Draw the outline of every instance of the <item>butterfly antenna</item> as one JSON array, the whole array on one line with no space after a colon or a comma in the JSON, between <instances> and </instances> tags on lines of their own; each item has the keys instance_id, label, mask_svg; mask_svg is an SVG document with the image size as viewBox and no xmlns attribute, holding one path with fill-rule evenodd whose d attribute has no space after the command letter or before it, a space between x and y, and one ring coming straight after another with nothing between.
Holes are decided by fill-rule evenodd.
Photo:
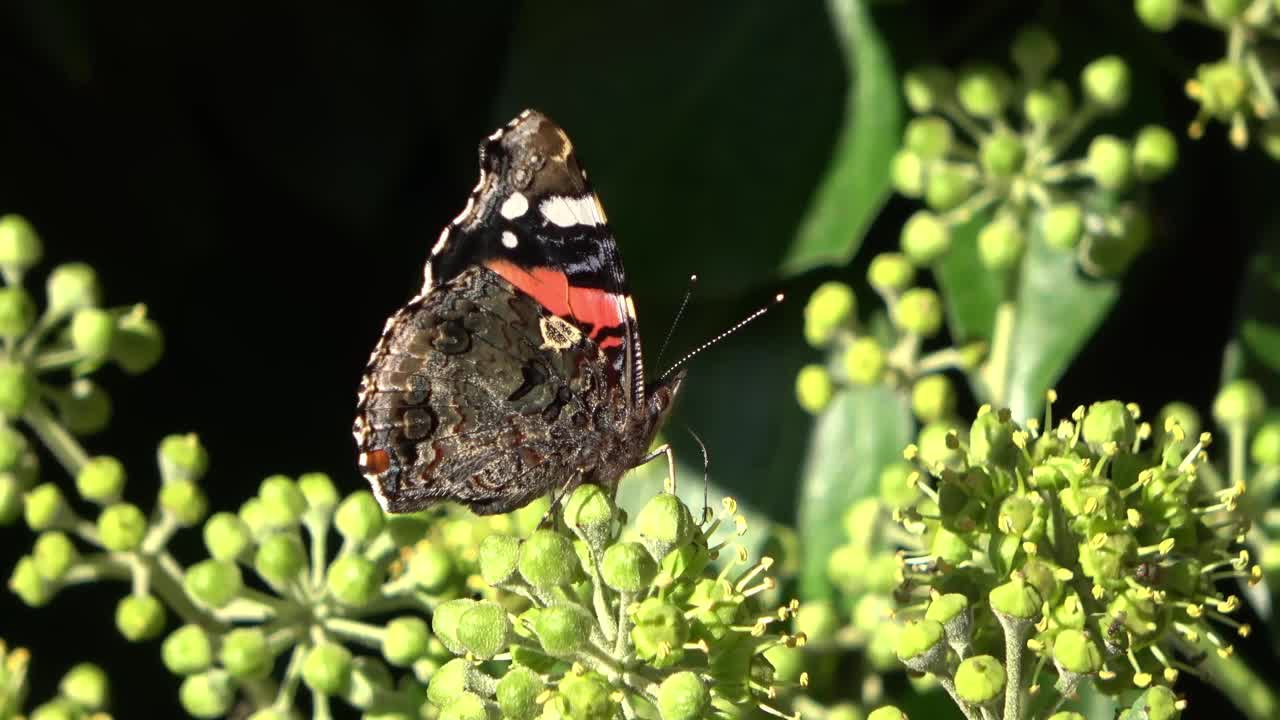
<instances>
[{"instance_id":1,"label":"butterfly antenna","mask_svg":"<svg viewBox=\"0 0 1280 720\"><path fill-rule=\"evenodd\" d=\"M678 324L682 318L698 278L696 274L691 274L688 281L686 292L672 323L660 348L655 365L660 365L663 357L670 341Z\"/></svg>"},{"instance_id":2,"label":"butterfly antenna","mask_svg":"<svg viewBox=\"0 0 1280 720\"><path fill-rule=\"evenodd\" d=\"M732 327L699 346L687 354L661 374L659 381L667 377L697 355L740 330L769 311L773 307L780 303L784 300L784 294L778 293L772 303L758 309Z\"/></svg>"},{"instance_id":3,"label":"butterfly antenna","mask_svg":"<svg viewBox=\"0 0 1280 720\"><path fill-rule=\"evenodd\" d=\"M708 451L704 442L692 428L686 425L685 430L692 436L699 446L703 455L704 465L704 500L702 518L703 523L709 522L712 516L711 509L709 505L709 456Z\"/></svg>"}]
</instances>

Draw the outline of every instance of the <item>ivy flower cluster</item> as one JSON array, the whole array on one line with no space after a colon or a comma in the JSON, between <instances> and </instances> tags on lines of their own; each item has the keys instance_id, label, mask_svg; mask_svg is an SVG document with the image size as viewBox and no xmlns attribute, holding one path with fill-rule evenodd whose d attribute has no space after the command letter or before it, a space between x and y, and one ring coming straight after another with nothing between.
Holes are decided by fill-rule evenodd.
<instances>
[{"instance_id":1,"label":"ivy flower cluster","mask_svg":"<svg viewBox=\"0 0 1280 720\"><path fill-rule=\"evenodd\" d=\"M993 63L972 64L956 72L937 66L920 68L904 75L906 103L919 115L906 126L902 148L891 162L893 186L904 196L922 199L928 208L914 213L901 230L901 252L917 266L931 266L949 253L955 229L985 211L985 223L977 233L977 257L989 271L1007 274L1017 267L1032 237L1040 237L1050 248L1075 252L1081 267L1093 275L1114 276L1122 272L1147 243L1150 230L1146 211L1128 198L1136 184L1154 181L1168 173L1177 161L1177 144L1171 132L1161 126L1147 125L1132 139L1102 133L1090 139L1084 158L1063 157L1094 119L1126 106L1130 90L1129 68L1123 59L1112 54L1086 65L1080 77L1081 101L1077 107L1067 83L1048 77L1060 54L1055 39L1041 27L1028 27L1019 32L1010 47L1017 78Z\"/></svg>"},{"instance_id":2,"label":"ivy flower cluster","mask_svg":"<svg viewBox=\"0 0 1280 720\"><path fill-rule=\"evenodd\" d=\"M943 333L944 313L941 297L932 288L915 286L915 267L900 253L884 253L872 259L866 279L886 305L888 324L875 321L866 325L859 324L856 294L847 284L835 281L822 284L811 295L805 307L804 335L811 346L828 351L827 364L807 364L797 374L795 390L799 405L813 415L821 412L840 388L881 384L911 389L915 411L924 419L951 414L956 398L949 379L940 372L954 367L969 371L979 367L986 353L986 343L979 342L924 352L923 345Z\"/></svg>"},{"instance_id":3,"label":"ivy flower cluster","mask_svg":"<svg viewBox=\"0 0 1280 720\"><path fill-rule=\"evenodd\" d=\"M1054 425L1051 392L1044 421L1018 426L1006 412L983 407L966 433L927 425L904 454L906 465L886 471L881 490L903 528L916 540L899 555L898 617L903 621L895 653L906 668L934 676L968 718L997 717L1007 720L1055 715L1086 681L1112 695L1129 688L1153 689L1146 702L1182 704L1156 685L1172 685L1189 664L1208 652L1230 656L1232 635L1247 636L1251 626L1232 618L1242 599L1220 589L1223 581L1258 582L1262 572L1241 545L1249 524L1239 505L1247 490L1242 483L1221 484L1207 468L1208 433L1193 437L1186 430L1197 421L1172 407L1154 425L1142 421L1138 407L1112 400L1081 408Z\"/></svg>"},{"instance_id":4,"label":"ivy flower cluster","mask_svg":"<svg viewBox=\"0 0 1280 720\"><path fill-rule=\"evenodd\" d=\"M1199 104L1199 111L1188 127L1193 140L1202 137L1210 121L1228 125L1228 139L1238 149L1247 148L1252 135L1269 156L1280 161L1280 105L1277 76L1280 71L1275 52L1280 36L1280 2L1270 0L1135 0L1135 11L1144 25L1155 32L1168 33L1183 19L1208 27L1225 34L1226 54L1220 60L1202 64L1197 68L1195 76L1186 82L1186 94Z\"/></svg>"},{"instance_id":5,"label":"ivy flower cluster","mask_svg":"<svg viewBox=\"0 0 1280 720\"><path fill-rule=\"evenodd\" d=\"M111 720L105 711L109 705L109 682L102 668L92 663L80 663L67 672L59 683L57 697L39 705L28 713L22 712L28 693L27 678L31 654L24 648L9 649L4 641L0 639L0 718L26 717L30 720Z\"/></svg>"},{"instance_id":6,"label":"ivy flower cluster","mask_svg":"<svg viewBox=\"0 0 1280 720\"><path fill-rule=\"evenodd\" d=\"M499 534L489 536L479 547L479 572L486 583L524 601L527 609L517 612L497 601L459 598L438 606L431 620L435 635L457 656L432 675L427 696L444 719L479 720L497 715L516 720L538 717L589 720L619 717L679 720L738 714L747 706L785 717L774 703L783 685L765 654L773 648L803 646L804 636L783 631L798 607L794 602L772 610L758 607L758 596L774 587L767 556L754 563L732 538L746 529L733 501L727 498L718 514L700 523L674 494L661 493L648 502L630 526L604 490L585 484L572 493L550 527L542 527L523 539Z\"/></svg>"}]
</instances>

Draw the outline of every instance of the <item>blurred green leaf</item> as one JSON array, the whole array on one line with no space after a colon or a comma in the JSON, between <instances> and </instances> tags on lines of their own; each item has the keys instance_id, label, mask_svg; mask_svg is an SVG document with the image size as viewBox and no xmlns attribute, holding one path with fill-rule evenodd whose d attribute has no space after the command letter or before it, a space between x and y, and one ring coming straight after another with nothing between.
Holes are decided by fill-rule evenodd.
<instances>
[{"instance_id":1,"label":"blurred green leaf","mask_svg":"<svg viewBox=\"0 0 1280 720\"><path fill-rule=\"evenodd\" d=\"M797 529L804 555L800 581L801 600L825 599L831 595L832 588L827 577L827 560L832 550L845 541L842 514L858 499L877 493L879 473L885 465L899 458L905 446L913 440L914 426L908 402L902 394L882 385L871 387L856 387L839 392L815 422L803 476Z\"/></svg>"},{"instance_id":2,"label":"blurred green leaf","mask_svg":"<svg viewBox=\"0 0 1280 720\"><path fill-rule=\"evenodd\" d=\"M1280 401L1280 228L1272 228L1248 263L1240 296L1239 317L1235 335L1228 344L1223 370L1223 382L1241 377L1247 377L1259 383L1272 406Z\"/></svg>"},{"instance_id":3,"label":"blurred green leaf","mask_svg":"<svg viewBox=\"0 0 1280 720\"><path fill-rule=\"evenodd\" d=\"M871 14L862 0L829 0L828 5L851 78L843 127L835 145L831 160L783 263L784 270L793 274L827 263L847 263L861 246L864 234L890 193L889 167L900 140L902 121L902 106L898 91L898 76L886 44L872 21Z\"/></svg>"},{"instance_id":4,"label":"blurred green leaf","mask_svg":"<svg viewBox=\"0 0 1280 720\"><path fill-rule=\"evenodd\" d=\"M1039 413L1045 394L1059 379L1102 322L1119 295L1116 281L1087 278L1076 270L1074 255L1047 248L1034 229L1013 296L1016 300L1005 371L991 381L1003 388L1002 399L993 398L991 387L975 387L981 402L1001 401L1020 421ZM992 343L988 359L998 361L1000 349L995 343L996 317L1003 298L999 278L981 266L977 255L976 235L984 220L981 216L956 230L949 254L935 269L948 312L952 335L962 341L980 338Z\"/></svg>"}]
</instances>

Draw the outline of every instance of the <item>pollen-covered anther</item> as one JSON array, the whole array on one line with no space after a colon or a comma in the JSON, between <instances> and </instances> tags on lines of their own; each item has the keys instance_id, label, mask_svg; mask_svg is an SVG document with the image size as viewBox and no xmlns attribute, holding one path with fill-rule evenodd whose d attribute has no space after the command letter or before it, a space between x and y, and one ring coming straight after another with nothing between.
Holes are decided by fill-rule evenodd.
<instances>
[{"instance_id":1,"label":"pollen-covered anther","mask_svg":"<svg viewBox=\"0 0 1280 720\"><path fill-rule=\"evenodd\" d=\"M535 697L535 703L539 705L543 705L553 697L555 691L551 688L546 688Z\"/></svg>"},{"instance_id":2,"label":"pollen-covered anther","mask_svg":"<svg viewBox=\"0 0 1280 720\"><path fill-rule=\"evenodd\" d=\"M1249 586L1253 587L1259 584L1263 580L1263 575L1261 567L1255 564L1250 570L1248 581Z\"/></svg>"},{"instance_id":3,"label":"pollen-covered anther","mask_svg":"<svg viewBox=\"0 0 1280 720\"><path fill-rule=\"evenodd\" d=\"M1128 508L1126 511L1126 520L1129 526L1136 529L1142 527L1143 523L1143 518L1140 512L1133 508Z\"/></svg>"},{"instance_id":4,"label":"pollen-covered anther","mask_svg":"<svg viewBox=\"0 0 1280 720\"><path fill-rule=\"evenodd\" d=\"M919 455L919 448L913 443L906 446L903 451L903 459L909 462L914 462Z\"/></svg>"},{"instance_id":5,"label":"pollen-covered anther","mask_svg":"<svg viewBox=\"0 0 1280 720\"><path fill-rule=\"evenodd\" d=\"M1027 446L1029 438L1029 433L1026 431L1015 431L1012 435L1012 441L1016 447L1021 450L1025 450Z\"/></svg>"},{"instance_id":6,"label":"pollen-covered anther","mask_svg":"<svg viewBox=\"0 0 1280 720\"><path fill-rule=\"evenodd\" d=\"M1098 672L1098 677L1103 680L1110 680L1114 679L1117 675L1114 671L1104 668Z\"/></svg>"},{"instance_id":7,"label":"pollen-covered anther","mask_svg":"<svg viewBox=\"0 0 1280 720\"><path fill-rule=\"evenodd\" d=\"M1227 599L1218 601L1216 605L1217 611L1224 614L1230 614L1240 607L1240 600L1238 596L1234 595L1230 595Z\"/></svg>"},{"instance_id":8,"label":"pollen-covered anther","mask_svg":"<svg viewBox=\"0 0 1280 720\"><path fill-rule=\"evenodd\" d=\"M1247 623L1241 623L1236 629L1237 635L1242 638L1248 638L1252 632L1252 626Z\"/></svg>"},{"instance_id":9,"label":"pollen-covered anther","mask_svg":"<svg viewBox=\"0 0 1280 720\"><path fill-rule=\"evenodd\" d=\"M1202 605L1191 603L1185 603L1185 609L1188 616L1194 619L1198 619L1203 616L1204 610Z\"/></svg>"},{"instance_id":10,"label":"pollen-covered anther","mask_svg":"<svg viewBox=\"0 0 1280 720\"><path fill-rule=\"evenodd\" d=\"M1103 454L1108 458L1116 456L1120 450L1118 443L1114 441L1108 441L1103 444L1102 449Z\"/></svg>"},{"instance_id":11,"label":"pollen-covered anther","mask_svg":"<svg viewBox=\"0 0 1280 720\"><path fill-rule=\"evenodd\" d=\"M1034 557L1038 555L1038 546L1035 542L1027 541L1022 544L1023 551L1029 556Z\"/></svg>"},{"instance_id":12,"label":"pollen-covered anther","mask_svg":"<svg viewBox=\"0 0 1280 720\"><path fill-rule=\"evenodd\" d=\"M800 673L799 682L800 686L804 688L808 687L810 682L809 677L809 673L807 671Z\"/></svg>"},{"instance_id":13,"label":"pollen-covered anther","mask_svg":"<svg viewBox=\"0 0 1280 720\"><path fill-rule=\"evenodd\" d=\"M729 496L725 496L722 501L722 505L726 514L731 516L737 514L738 510L738 505L737 500Z\"/></svg>"},{"instance_id":14,"label":"pollen-covered anther","mask_svg":"<svg viewBox=\"0 0 1280 720\"><path fill-rule=\"evenodd\" d=\"M1097 600L1101 600L1105 597L1106 593L1105 588L1098 584L1094 584L1091 589L1091 594L1093 598Z\"/></svg>"},{"instance_id":15,"label":"pollen-covered anther","mask_svg":"<svg viewBox=\"0 0 1280 720\"><path fill-rule=\"evenodd\" d=\"M708 654L710 650L709 645L705 639L700 639L696 642L686 643L683 647L687 650L699 651Z\"/></svg>"}]
</instances>

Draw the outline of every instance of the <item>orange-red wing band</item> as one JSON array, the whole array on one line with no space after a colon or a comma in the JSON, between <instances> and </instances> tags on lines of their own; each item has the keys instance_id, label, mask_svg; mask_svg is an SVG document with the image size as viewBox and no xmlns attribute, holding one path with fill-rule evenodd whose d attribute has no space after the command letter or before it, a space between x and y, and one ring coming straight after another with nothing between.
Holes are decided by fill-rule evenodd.
<instances>
[{"instance_id":1,"label":"orange-red wing band","mask_svg":"<svg viewBox=\"0 0 1280 720\"><path fill-rule=\"evenodd\" d=\"M589 336L603 348L621 346L623 338L617 334L599 337L606 330L624 326L627 321L624 296L599 289L572 285L564 272L544 267L522 268L508 261L496 259L486 262L487 267L533 298L554 314L573 321L580 326L589 324L592 329Z\"/></svg>"}]
</instances>

